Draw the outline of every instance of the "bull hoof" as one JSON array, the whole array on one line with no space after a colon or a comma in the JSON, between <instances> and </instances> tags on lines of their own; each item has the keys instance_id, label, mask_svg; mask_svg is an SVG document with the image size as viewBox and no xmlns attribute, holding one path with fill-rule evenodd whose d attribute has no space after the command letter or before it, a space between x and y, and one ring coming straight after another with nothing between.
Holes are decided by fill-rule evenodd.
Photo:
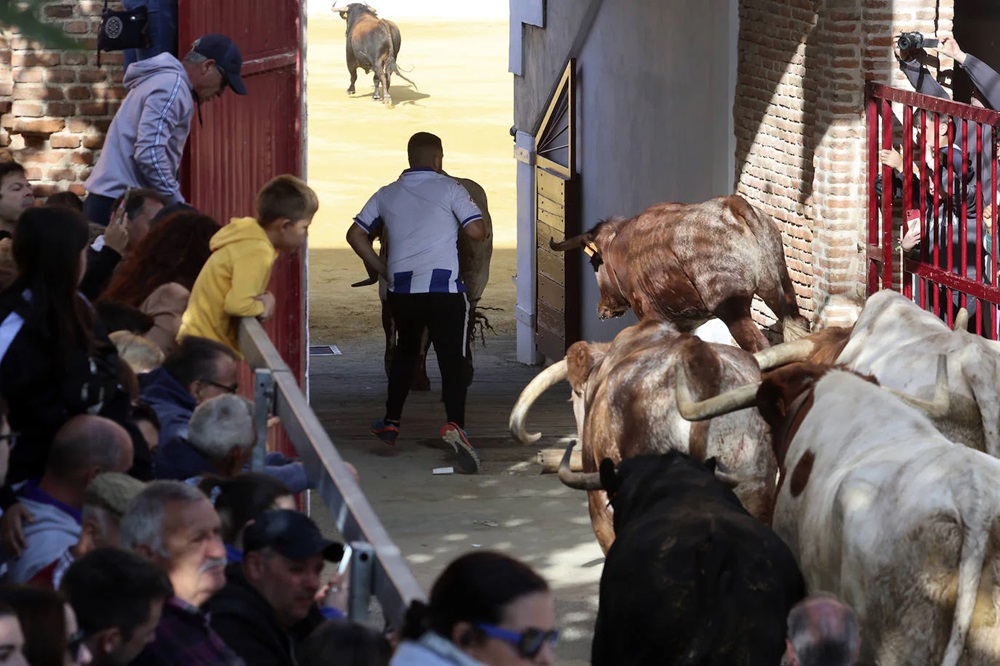
<instances>
[{"instance_id":1,"label":"bull hoof","mask_svg":"<svg viewBox=\"0 0 1000 666\"><path fill-rule=\"evenodd\" d=\"M377 95L373 95L372 100L375 101L380 101L381 97L380 96L376 94Z\"/></svg>"},{"instance_id":2,"label":"bull hoof","mask_svg":"<svg viewBox=\"0 0 1000 666\"><path fill-rule=\"evenodd\" d=\"M355 89L352 87L353 88L348 88L346 92L347 92L348 95L352 95L355 93Z\"/></svg>"}]
</instances>

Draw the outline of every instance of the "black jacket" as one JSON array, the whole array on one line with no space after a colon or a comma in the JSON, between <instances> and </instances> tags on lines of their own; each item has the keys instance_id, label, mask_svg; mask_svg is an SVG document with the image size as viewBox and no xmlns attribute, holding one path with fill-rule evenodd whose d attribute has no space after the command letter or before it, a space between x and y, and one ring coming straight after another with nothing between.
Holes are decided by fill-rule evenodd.
<instances>
[{"instance_id":1,"label":"black jacket","mask_svg":"<svg viewBox=\"0 0 1000 666\"><path fill-rule=\"evenodd\" d=\"M234 652L245 660L248 666L297 666L295 651L298 645L320 624L325 621L318 607L314 603L308 616L289 630L285 630L280 624L276 614L267 600L249 584L244 575L240 563L232 563L226 569L227 585L201 607L210 614L210 626Z\"/></svg>"}]
</instances>

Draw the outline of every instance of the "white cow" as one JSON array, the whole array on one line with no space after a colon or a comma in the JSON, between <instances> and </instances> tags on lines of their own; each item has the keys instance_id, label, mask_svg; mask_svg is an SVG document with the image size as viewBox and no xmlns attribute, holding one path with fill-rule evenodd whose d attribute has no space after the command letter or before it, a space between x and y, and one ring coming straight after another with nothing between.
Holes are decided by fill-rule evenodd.
<instances>
[{"instance_id":1,"label":"white cow","mask_svg":"<svg viewBox=\"0 0 1000 666\"><path fill-rule=\"evenodd\" d=\"M829 591L841 597L856 610L862 634L861 663L894 666L935 664L973 666L1000 663L1000 460L947 440L927 417L878 386L854 374L811 364L796 364L769 373L754 397L711 410L690 402L686 387L677 386L680 412L701 418L755 403L776 434L774 443L782 473L771 527L787 542L799 563L810 592Z\"/></svg>"}]
</instances>

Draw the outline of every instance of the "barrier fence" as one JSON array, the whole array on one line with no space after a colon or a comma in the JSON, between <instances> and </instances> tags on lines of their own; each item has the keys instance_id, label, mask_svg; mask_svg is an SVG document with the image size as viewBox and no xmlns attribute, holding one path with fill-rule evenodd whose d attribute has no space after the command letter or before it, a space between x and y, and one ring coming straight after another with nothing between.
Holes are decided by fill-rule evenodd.
<instances>
[{"instance_id":1,"label":"barrier fence","mask_svg":"<svg viewBox=\"0 0 1000 666\"><path fill-rule=\"evenodd\" d=\"M398 549L392 541L308 403L289 367L283 361L258 321L252 318L243 318L239 327L239 346L254 372L256 413L258 421L258 441L253 454L252 467L259 470L263 466L266 444L266 423L269 411L279 418L283 428L305 466L310 479L316 481L316 492L326 506L345 542L351 545L350 585L348 617L360 621L367 619L370 596L377 597L387 623L401 629L406 609L412 600L427 600Z\"/></svg>"},{"instance_id":2,"label":"barrier fence","mask_svg":"<svg viewBox=\"0 0 1000 666\"><path fill-rule=\"evenodd\" d=\"M960 307L970 310L969 331L996 340L1000 290L997 286L997 255L992 230L996 228L997 140L1000 136L1000 112L871 83L867 86L868 168L868 293L887 288L898 290L951 325ZM911 225L920 225L920 239L909 253L901 245ZM893 168L880 160L880 151L895 150L902 163Z\"/></svg>"}]
</instances>

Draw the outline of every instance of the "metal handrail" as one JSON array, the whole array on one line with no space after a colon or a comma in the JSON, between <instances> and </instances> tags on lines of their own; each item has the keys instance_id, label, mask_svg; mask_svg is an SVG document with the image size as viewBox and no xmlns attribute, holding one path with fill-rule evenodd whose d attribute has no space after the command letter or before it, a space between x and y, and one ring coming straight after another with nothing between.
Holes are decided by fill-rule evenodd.
<instances>
[{"instance_id":1,"label":"metal handrail","mask_svg":"<svg viewBox=\"0 0 1000 666\"><path fill-rule=\"evenodd\" d=\"M273 409L304 465L310 480L315 480L316 491L333 517L335 524L347 543L369 544L371 548L355 548L352 563L350 617L367 612L367 594L374 594L379 601L386 619L394 627L401 628L407 607L414 600L426 601L426 596L404 560L398 547L394 544L301 391L297 379L281 358L260 323L255 318L242 318L239 327L239 346L251 367L256 371L264 370L272 373ZM370 580L359 580L358 571L371 571ZM372 563L366 559L372 552L374 556ZM359 584L368 590L357 589ZM359 599L359 593L368 593Z\"/></svg>"}]
</instances>

